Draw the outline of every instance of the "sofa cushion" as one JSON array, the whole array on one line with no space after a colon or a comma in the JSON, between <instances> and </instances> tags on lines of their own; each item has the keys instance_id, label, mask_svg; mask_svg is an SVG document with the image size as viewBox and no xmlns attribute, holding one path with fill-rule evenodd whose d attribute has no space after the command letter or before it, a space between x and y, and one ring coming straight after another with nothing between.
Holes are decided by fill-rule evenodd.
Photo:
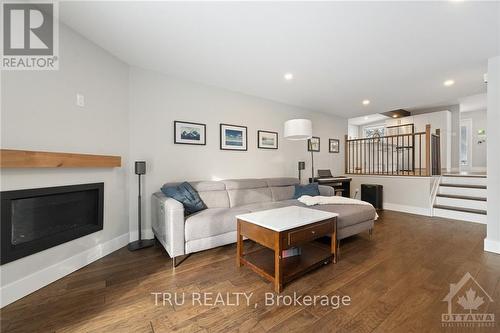
<instances>
[{"instance_id":1,"label":"sofa cushion","mask_svg":"<svg viewBox=\"0 0 500 333\"><path fill-rule=\"evenodd\" d=\"M208 208L228 208L230 207L228 194L225 190L220 190L222 191L202 191L198 192L199 195Z\"/></svg>"},{"instance_id":2,"label":"sofa cushion","mask_svg":"<svg viewBox=\"0 0 500 333\"><path fill-rule=\"evenodd\" d=\"M230 180L225 180L221 181L225 184L227 190L246 189L267 188L268 186L266 180L262 179L228 179Z\"/></svg>"},{"instance_id":3,"label":"sofa cushion","mask_svg":"<svg viewBox=\"0 0 500 333\"><path fill-rule=\"evenodd\" d=\"M208 191L225 190L225 185L223 182L217 181L190 181L189 183L197 192L204 191ZM183 183L184 182L168 182L163 185L163 187L170 187L177 186Z\"/></svg>"},{"instance_id":4,"label":"sofa cushion","mask_svg":"<svg viewBox=\"0 0 500 333\"><path fill-rule=\"evenodd\" d=\"M292 186L296 184L300 184L299 180L298 178L286 177L280 177L276 178L270 178L264 179L269 187L277 187L288 186Z\"/></svg>"},{"instance_id":5,"label":"sofa cushion","mask_svg":"<svg viewBox=\"0 0 500 333\"><path fill-rule=\"evenodd\" d=\"M308 207L311 208L326 211L337 213L339 214L338 221L338 228L342 228L366 221L374 219L376 211L372 206L364 205L342 204L329 204L325 205L319 205Z\"/></svg>"},{"instance_id":6,"label":"sofa cushion","mask_svg":"<svg viewBox=\"0 0 500 333\"><path fill-rule=\"evenodd\" d=\"M294 196L295 187L292 185L290 186L282 186L270 187L270 189L272 193L272 197L274 201L279 201L292 199Z\"/></svg>"},{"instance_id":7,"label":"sofa cushion","mask_svg":"<svg viewBox=\"0 0 500 333\"><path fill-rule=\"evenodd\" d=\"M236 215L248 213L251 211L243 208L210 208L189 216L185 221L185 240L188 241L211 237L233 231L236 231L237 226L236 221Z\"/></svg>"},{"instance_id":8,"label":"sofa cushion","mask_svg":"<svg viewBox=\"0 0 500 333\"><path fill-rule=\"evenodd\" d=\"M226 188L224 183L220 181L197 181L195 182L190 182L190 183L196 191L200 192L205 191L216 191L225 190Z\"/></svg>"},{"instance_id":9,"label":"sofa cushion","mask_svg":"<svg viewBox=\"0 0 500 333\"><path fill-rule=\"evenodd\" d=\"M316 196L320 195L319 189L317 183L310 183L312 184L303 185L295 184L295 189L293 198L296 199L300 198L303 195Z\"/></svg>"},{"instance_id":10,"label":"sofa cushion","mask_svg":"<svg viewBox=\"0 0 500 333\"><path fill-rule=\"evenodd\" d=\"M164 186L160 189L166 196L174 199L182 203L187 214L191 214L196 212L202 210L206 209L207 207L198 194L194 188L187 182L184 182L179 185L175 186Z\"/></svg>"},{"instance_id":11,"label":"sofa cushion","mask_svg":"<svg viewBox=\"0 0 500 333\"><path fill-rule=\"evenodd\" d=\"M267 187L263 188L243 189L227 190L230 202L230 207L236 207L254 203L270 202L273 201L272 194L270 188Z\"/></svg>"},{"instance_id":12,"label":"sofa cushion","mask_svg":"<svg viewBox=\"0 0 500 333\"><path fill-rule=\"evenodd\" d=\"M257 203L241 206L237 208L245 209L251 212L255 212L259 211L272 209L285 207L289 205L289 204L283 201L278 201L280 202L269 202Z\"/></svg>"},{"instance_id":13,"label":"sofa cushion","mask_svg":"<svg viewBox=\"0 0 500 333\"><path fill-rule=\"evenodd\" d=\"M337 227L342 228L366 221L373 220L375 217L376 210L372 206L366 205L340 204L329 204L323 205L307 206L295 199L292 199L281 202L287 205L291 205L314 209L337 213L339 214L337 221Z\"/></svg>"}]
</instances>

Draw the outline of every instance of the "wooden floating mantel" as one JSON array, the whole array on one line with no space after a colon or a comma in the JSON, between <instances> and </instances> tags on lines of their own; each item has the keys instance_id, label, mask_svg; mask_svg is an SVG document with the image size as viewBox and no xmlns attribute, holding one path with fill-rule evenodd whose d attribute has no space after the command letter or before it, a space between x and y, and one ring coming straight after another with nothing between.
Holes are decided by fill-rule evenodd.
<instances>
[{"instance_id":1,"label":"wooden floating mantel","mask_svg":"<svg viewBox=\"0 0 500 333\"><path fill-rule=\"evenodd\" d=\"M99 155L68 153L33 151L20 150L0 149L0 167L3 168L104 168L121 167L121 156Z\"/></svg>"}]
</instances>

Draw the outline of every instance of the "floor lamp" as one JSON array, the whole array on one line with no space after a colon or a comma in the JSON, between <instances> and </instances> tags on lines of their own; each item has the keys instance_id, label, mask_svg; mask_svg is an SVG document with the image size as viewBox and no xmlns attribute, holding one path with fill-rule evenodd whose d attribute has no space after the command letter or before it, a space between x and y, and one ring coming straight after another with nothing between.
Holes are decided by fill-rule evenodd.
<instances>
[{"instance_id":1,"label":"floor lamp","mask_svg":"<svg viewBox=\"0 0 500 333\"><path fill-rule=\"evenodd\" d=\"M141 222L142 216L142 212L141 182L141 175L144 175L146 172L146 161L135 161L135 172L138 176L138 240L132 242L128 244L128 250L133 251L153 246L154 244L154 239L146 240L142 240L142 227Z\"/></svg>"},{"instance_id":2,"label":"floor lamp","mask_svg":"<svg viewBox=\"0 0 500 333\"><path fill-rule=\"evenodd\" d=\"M284 127L284 135L285 139L299 141L307 140L312 138L312 124L311 120L307 119L293 119L285 122ZM312 181L314 181L314 162L312 152L311 153L311 169Z\"/></svg>"}]
</instances>

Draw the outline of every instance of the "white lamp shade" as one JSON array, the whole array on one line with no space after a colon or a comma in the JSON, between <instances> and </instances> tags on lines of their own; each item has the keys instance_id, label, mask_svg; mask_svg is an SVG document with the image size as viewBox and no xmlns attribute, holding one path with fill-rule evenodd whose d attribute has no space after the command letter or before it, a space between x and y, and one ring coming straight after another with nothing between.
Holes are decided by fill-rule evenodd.
<instances>
[{"instance_id":1,"label":"white lamp shade","mask_svg":"<svg viewBox=\"0 0 500 333\"><path fill-rule=\"evenodd\" d=\"M284 137L289 140L304 140L312 138L312 124L311 120L307 119L293 119L285 122L284 127Z\"/></svg>"}]
</instances>

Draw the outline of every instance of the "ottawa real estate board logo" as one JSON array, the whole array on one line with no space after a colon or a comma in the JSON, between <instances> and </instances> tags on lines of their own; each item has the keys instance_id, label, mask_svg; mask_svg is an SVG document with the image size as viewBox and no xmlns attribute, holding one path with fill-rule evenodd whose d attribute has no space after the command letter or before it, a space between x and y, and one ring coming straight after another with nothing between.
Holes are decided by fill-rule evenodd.
<instances>
[{"instance_id":1,"label":"ottawa real estate board logo","mask_svg":"<svg viewBox=\"0 0 500 333\"><path fill-rule=\"evenodd\" d=\"M1 15L2 19L2 50L0 68L4 70L58 70L58 7L56 2L6 2L2 1L2 11Z\"/></svg>"},{"instance_id":2,"label":"ottawa real estate board logo","mask_svg":"<svg viewBox=\"0 0 500 333\"><path fill-rule=\"evenodd\" d=\"M490 304L493 303L493 299L474 278L468 271L457 283L450 284L450 289L443 301L448 303L448 309L447 313L443 313L441 319L442 327L463 327L467 328L490 327L495 327L495 314L488 311L491 307Z\"/></svg>"}]
</instances>

